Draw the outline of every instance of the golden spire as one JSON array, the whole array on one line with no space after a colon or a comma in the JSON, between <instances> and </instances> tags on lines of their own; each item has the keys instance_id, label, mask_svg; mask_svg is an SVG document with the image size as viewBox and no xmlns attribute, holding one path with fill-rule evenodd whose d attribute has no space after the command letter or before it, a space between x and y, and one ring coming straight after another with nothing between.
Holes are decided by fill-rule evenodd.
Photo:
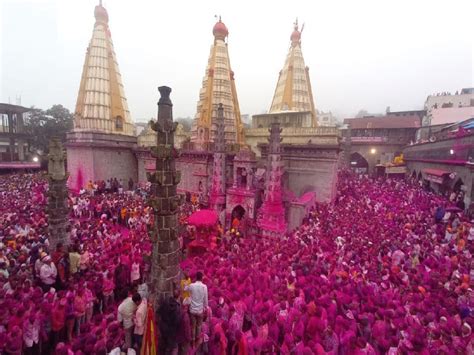
<instances>
[{"instance_id":1,"label":"golden spire","mask_svg":"<svg viewBox=\"0 0 474 355\"><path fill-rule=\"evenodd\" d=\"M134 135L134 128L131 118L114 49L108 24L108 11L101 5L103 1L99 0L99 5L95 6L94 15L96 20L91 40L87 49L76 106L74 118L74 131L92 131L106 133L112 133L128 135Z\"/></svg>"},{"instance_id":2,"label":"golden spire","mask_svg":"<svg viewBox=\"0 0 474 355\"><path fill-rule=\"evenodd\" d=\"M222 103L224 108L225 126L225 139L227 144L232 143L243 144L244 138L237 95L234 78L234 73L231 68L227 44L225 41L228 35L228 29L219 16L217 21L213 28L214 42L211 48L205 75L203 81L192 130L192 141L199 144L205 144L213 141L216 134L216 128L214 122L217 115L218 104Z\"/></svg>"},{"instance_id":3,"label":"golden spire","mask_svg":"<svg viewBox=\"0 0 474 355\"><path fill-rule=\"evenodd\" d=\"M309 69L305 64L301 48L301 34L304 28L304 24L299 30L298 19L293 23L293 31L290 37L291 45L285 61L284 67L280 72L274 95L269 113L274 113L286 111L301 112L311 112L312 116L312 127L317 125L315 105L313 99L311 85L309 75Z\"/></svg>"}]
</instances>

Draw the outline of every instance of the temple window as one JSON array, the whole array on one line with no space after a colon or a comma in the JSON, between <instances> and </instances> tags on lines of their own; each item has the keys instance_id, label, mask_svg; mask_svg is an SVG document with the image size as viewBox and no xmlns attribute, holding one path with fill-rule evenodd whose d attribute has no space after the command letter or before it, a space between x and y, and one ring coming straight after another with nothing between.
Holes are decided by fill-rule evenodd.
<instances>
[{"instance_id":1,"label":"temple window","mask_svg":"<svg viewBox=\"0 0 474 355\"><path fill-rule=\"evenodd\" d=\"M117 130L121 130L119 131L123 130L123 118L121 116L117 116L115 119L115 129Z\"/></svg>"}]
</instances>

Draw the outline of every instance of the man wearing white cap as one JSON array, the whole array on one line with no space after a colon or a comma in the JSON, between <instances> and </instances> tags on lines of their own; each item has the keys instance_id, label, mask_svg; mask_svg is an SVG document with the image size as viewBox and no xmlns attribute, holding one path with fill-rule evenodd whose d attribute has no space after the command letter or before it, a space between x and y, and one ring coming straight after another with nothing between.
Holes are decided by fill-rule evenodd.
<instances>
[{"instance_id":1,"label":"man wearing white cap","mask_svg":"<svg viewBox=\"0 0 474 355\"><path fill-rule=\"evenodd\" d=\"M40 272L40 277L42 284L43 291L46 292L52 287L56 281L57 274L57 270L49 255L45 255L42 260L43 264L41 267Z\"/></svg>"}]
</instances>

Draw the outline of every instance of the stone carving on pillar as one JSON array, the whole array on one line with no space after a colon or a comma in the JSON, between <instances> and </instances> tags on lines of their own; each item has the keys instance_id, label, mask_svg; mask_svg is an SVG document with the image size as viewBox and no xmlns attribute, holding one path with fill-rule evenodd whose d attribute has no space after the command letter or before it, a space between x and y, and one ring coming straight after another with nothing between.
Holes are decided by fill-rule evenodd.
<instances>
[{"instance_id":1,"label":"stone carving on pillar","mask_svg":"<svg viewBox=\"0 0 474 355\"><path fill-rule=\"evenodd\" d=\"M151 301L156 308L161 300L172 295L179 276L179 247L177 227L177 210L181 201L176 189L181 177L180 172L176 170L176 160L178 153L174 146L174 135L177 125L172 116L172 103L170 99L171 88L164 86L158 88L161 96L158 105L158 117L156 122L150 121L150 127L157 132L157 139L156 146L151 148L151 154L156 161L155 171L147 174L148 180L151 184L148 206L152 207L153 223L149 228L149 234L153 244L150 286Z\"/></svg>"},{"instance_id":2,"label":"stone carving on pillar","mask_svg":"<svg viewBox=\"0 0 474 355\"><path fill-rule=\"evenodd\" d=\"M47 205L50 250L54 251L58 243L65 245L70 244L68 228L69 223L68 218L69 211L67 182L68 176L65 169L65 156L62 144L59 138L52 138L49 143L48 166L48 207Z\"/></svg>"},{"instance_id":3,"label":"stone carving on pillar","mask_svg":"<svg viewBox=\"0 0 474 355\"><path fill-rule=\"evenodd\" d=\"M264 202L259 210L257 218L257 225L263 236L272 237L281 237L286 231L287 225L285 219L285 213L282 196L282 182L281 178L283 174L283 167L281 159L281 143L282 139L280 136L282 130L279 123L273 123L269 130L270 134L269 143L269 150L267 162L267 172L265 184Z\"/></svg>"},{"instance_id":4,"label":"stone carving on pillar","mask_svg":"<svg viewBox=\"0 0 474 355\"><path fill-rule=\"evenodd\" d=\"M226 199L225 194L226 178L225 180L226 158L225 134L224 109L221 102L218 106L216 122L216 135L214 143L213 166L213 171L211 191L210 202L210 207L216 211L220 217L220 222L224 225L225 221L221 219L226 217L221 213L225 208L225 203Z\"/></svg>"}]
</instances>

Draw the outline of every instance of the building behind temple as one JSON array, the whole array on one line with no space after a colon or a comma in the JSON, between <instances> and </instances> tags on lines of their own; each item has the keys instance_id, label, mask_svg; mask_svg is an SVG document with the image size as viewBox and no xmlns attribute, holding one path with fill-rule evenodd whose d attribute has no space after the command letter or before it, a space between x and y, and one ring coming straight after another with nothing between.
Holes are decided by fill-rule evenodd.
<instances>
[{"instance_id":1,"label":"building behind temple","mask_svg":"<svg viewBox=\"0 0 474 355\"><path fill-rule=\"evenodd\" d=\"M30 109L19 105L0 103L0 172L22 171L41 168L37 156L28 151L28 141L31 137L25 129L25 125Z\"/></svg>"},{"instance_id":2,"label":"building behind temple","mask_svg":"<svg viewBox=\"0 0 474 355\"><path fill-rule=\"evenodd\" d=\"M474 162L474 88L464 88L454 94L444 92L428 96L425 103L426 114L424 118L422 127L417 130L415 141L403 148L403 152L407 170L407 175L417 180L425 187L439 193L462 192L463 200L465 207L470 209L471 214L474 210Z\"/></svg>"},{"instance_id":3,"label":"building behind temple","mask_svg":"<svg viewBox=\"0 0 474 355\"><path fill-rule=\"evenodd\" d=\"M413 143L416 139L417 130L421 127L421 123L426 111L422 110L410 111L388 112L383 116L366 116L358 118L348 118L344 120L344 126L341 130L343 138L343 158L341 159L353 169L363 173L373 173L377 165L383 165L392 162L396 156L400 155L406 145Z\"/></svg>"}]
</instances>

